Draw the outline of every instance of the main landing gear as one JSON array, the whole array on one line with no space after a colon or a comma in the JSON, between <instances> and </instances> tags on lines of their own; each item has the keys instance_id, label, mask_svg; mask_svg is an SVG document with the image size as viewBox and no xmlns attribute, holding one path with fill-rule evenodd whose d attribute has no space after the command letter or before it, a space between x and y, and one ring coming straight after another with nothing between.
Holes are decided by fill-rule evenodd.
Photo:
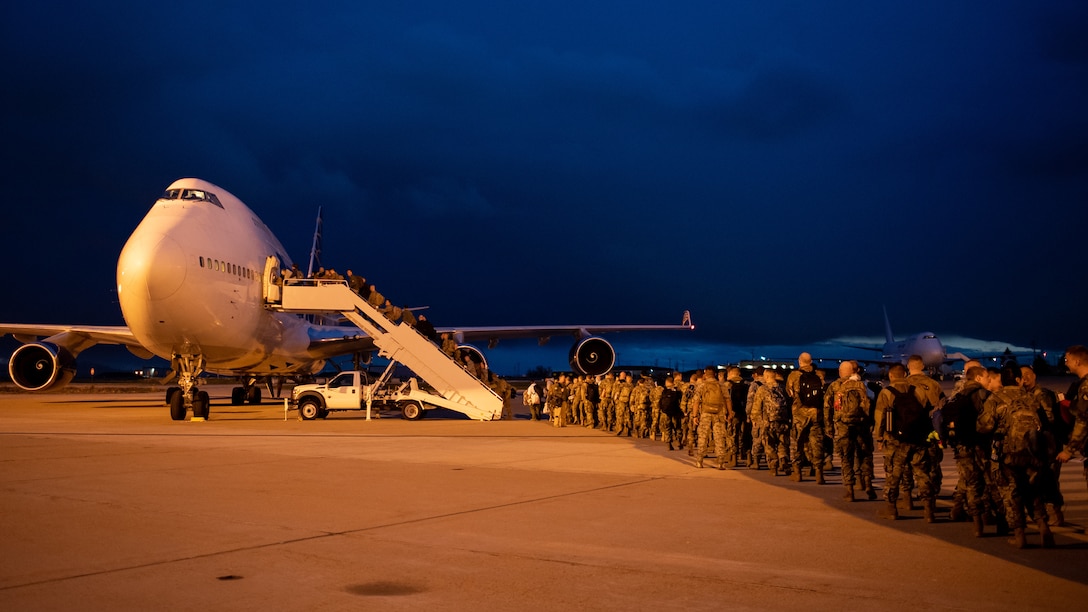
<instances>
[{"instance_id":1,"label":"main landing gear","mask_svg":"<svg viewBox=\"0 0 1088 612\"><path fill-rule=\"evenodd\" d=\"M234 387L231 394L231 405L238 406L247 403L255 405L261 403L262 399L262 391L256 380L251 379L246 381L244 386Z\"/></svg>"}]
</instances>

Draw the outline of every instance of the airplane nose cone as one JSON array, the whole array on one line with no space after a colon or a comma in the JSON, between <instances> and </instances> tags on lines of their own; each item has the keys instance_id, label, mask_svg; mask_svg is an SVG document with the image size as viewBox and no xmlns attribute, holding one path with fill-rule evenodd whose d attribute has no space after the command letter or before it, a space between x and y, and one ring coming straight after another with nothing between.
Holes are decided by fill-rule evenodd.
<instances>
[{"instance_id":1,"label":"airplane nose cone","mask_svg":"<svg viewBox=\"0 0 1088 612\"><path fill-rule=\"evenodd\" d=\"M180 245L172 239L162 234L142 234L133 236L125 246L119 259L118 270L118 291L123 303L127 299L148 299L153 301L166 299L175 294L184 282L186 271L186 255Z\"/></svg>"}]
</instances>

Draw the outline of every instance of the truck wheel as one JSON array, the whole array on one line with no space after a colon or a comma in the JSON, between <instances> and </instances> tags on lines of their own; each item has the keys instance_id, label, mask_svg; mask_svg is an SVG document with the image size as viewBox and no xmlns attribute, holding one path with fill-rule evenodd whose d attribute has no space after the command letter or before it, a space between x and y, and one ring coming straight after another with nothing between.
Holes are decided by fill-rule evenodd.
<instances>
[{"instance_id":1,"label":"truck wheel","mask_svg":"<svg viewBox=\"0 0 1088 612\"><path fill-rule=\"evenodd\" d=\"M317 400L313 398L304 398L299 404L299 411L300 415L303 420L312 420L319 417L322 410Z\"/></svg>"},{"instance_id":2,"label":"truck wheel","mask_svg":"<svg viewBox=\"0 0 1088 612\"><path fill-rule=\"evenodd\" d=\"M401 409L403 417L407 420L418 420L422 418L424 414L424 411L420 403L416 401L406 401L401 403Z\"/></svg>"}]
</instances>

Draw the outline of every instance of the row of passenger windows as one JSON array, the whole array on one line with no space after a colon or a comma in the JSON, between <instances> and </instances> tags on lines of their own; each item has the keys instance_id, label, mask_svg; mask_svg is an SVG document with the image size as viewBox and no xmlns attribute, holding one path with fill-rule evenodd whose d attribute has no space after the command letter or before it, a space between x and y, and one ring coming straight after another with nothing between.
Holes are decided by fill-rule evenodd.
<instances>
[{"instance_id":1,"label":"row of passenger windows","mask_svg":"<svg viewBox=\"0 0 1088 612\"><path fill-rule=\"evenodd\" d=\"M201 267L214 271L231 274L251 280L256 279L256 272L250 269L234 264L214 259L201 256L199 259Z\"/></svg>"}]
</instances>

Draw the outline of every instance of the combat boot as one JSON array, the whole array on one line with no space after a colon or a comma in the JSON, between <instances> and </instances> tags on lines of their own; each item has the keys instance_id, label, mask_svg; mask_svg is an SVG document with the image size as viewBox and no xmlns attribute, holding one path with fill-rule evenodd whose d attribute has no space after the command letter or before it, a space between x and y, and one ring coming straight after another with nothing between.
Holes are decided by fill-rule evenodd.
<instances>
[{"instance_id":1,"label":"combat boot","mask_svg":"<svg viewBox=\"0 0 1088 612\"><path fill-rule=\"evenodd\" d=\"M845 489L845 492L843 496L843 500L847 502L851 502L851 503L855 501L854 492L853 486L847 485Z\"/></svg>"},{"instance_id":2,"label":"combat boot","mask_svg":"<svg viewBox=\"0 0 1088 612\"><path fill-rule=\"evenodd\" d=\"M738 464L737 457L735 453L730 455L730 457L727 463L727 467L732 468L736 468Z\"/></svg>"},{"instance_id":3,"label":"combat boot","mask_svg":"<svg viewBox=\"0 0 1088 612\"><path fill-rule=\"evenodd\" d=\"M935 501L933 498L929 498L924 501L923 509L924 513L924 518L927 523L935 523Z\"/></svg>"},{"instance_id":4,"label":"combat boot","mask_svg":"<svg viewBox=\"0 0 1088 612\"><path fill-rule=\"evenodd\" d=\"M826 484L824 477L824 471L821 466L821 468L817 469L816 474L816 482L818 485L822 485Z\"/></svg>"},{"instance_id":5,"label":"combat boot","mask_svg":"<svg viewBox=\"0 0 1088 612\"><path fill-rule=\"evenodd\" d=\"M725 470L726 468L726 462L719 460L717 463L717 469L720 470Z\"/></svg>"},{"instance_id":6,"label":"combat boot","mask_svg":"<svg viewBox=\"0 0 1088 612\"><path fill-rule=\"evenodd\" d=\"M668 449L669 451L673 451L675 450L674 446L671 441L668 444Z\"/></svg>"},{"instance_id":7,"label":"combat boot","mask_svg":"<svg viewBox=\"0 0 1088 612\"><path fill-rule=\"evenodd\" d=\"M1055 545L1054 537L1045 518L1042 518L1036 522L1041 536L1041 544L1043 548L1053 548Z\"/></svg>"},{"instance_id":8,"label":"combat boot","mask_svg":"<svg viewBox=\"0 0 1088 612\"><path fill-rule=\"evenodd\" d=\"M751 470L759 470L760 468L758 459L753 456L750 456L747 467Z\"/></svg>"},{"instance_id":9,"label":"combat boot","mask_svg":"<svg viewBox=\"0 0 1088 612\"><path fill-rule=\"evenodd\" d=\"M1054 518L1051 524L1055 526L1064 526L1065 522L1064 513L1062 509L1056 506L1052 506L1052 513Z\"/></svg>"},{"instance_id":10,"label":"combat boot","mask_svg":"<svg viewBox=\"0 0 1088 612\"><path fill-rule=\"evenodd\" d=\"M973 516L974 526L974 534L977 539L983 536L984 529L984 525L983 518L981 514Z\"/></svg>"},{"instance_id":11,"label":"combat boot","mask_svg":"<svg viewBox=\"0 0 1088 612\"><path fill-rule=\"evenodd\" d=\"M953 522L960 522L966 520L966 515L962 501L957 500L949 511L949 520Z\"/></svg>"},{"instance_id":12,"label":"combat boot","mask_svg":"<svg viewBox=\"0 0 1088 612\"><path fill-rule=\"evenodd\" d=\"M870 484L865 490L867 497L868 501L873 501L877 499L877 495L875 491Z\"/></svg>"},{"instance_id":13,"label":"combat boot","mask_svg":"<svg viewBox=\"0 0 1088 612\"><path fill-rule=\"evenodd\" d=\"M884 509L878 513L878 516L890 520L898 520L899 516L897 506L895 502L888 501Z\"/></svg>"},{"instance_id":14,"label":"combat boot","mask_svg":"<svg viewBox=\"0 0 1088 612\"><path fill-rule=\"evenodd\" d=\"M801 466L798 464L794 464L793 469L789 472L790 480L797 482L801 482L803 479Z\"/></svg>"},{"instance_id":15,"label":"combat boot","mask_svg":"<svg viewBox=\"0 0 1088 612\"><path fill-rule=\"evenodd\" d=\"M703 468L703 459L701 458L696 458L695 462L694 464L696 468Z\"/></svg>"},{"instance_id":16,"label":"combat boot","mask_svg":"<svg viewBox=\"0 0 1088 612\"><path fill-rule=\"evenodd\" d=\"M1016 527L1013 531L1013 537L1008 540L1009 544L1019 549L1022 549L1026 547L1026 540L1025 529L1022 527Z\"/></svg>"}]
</instances>

